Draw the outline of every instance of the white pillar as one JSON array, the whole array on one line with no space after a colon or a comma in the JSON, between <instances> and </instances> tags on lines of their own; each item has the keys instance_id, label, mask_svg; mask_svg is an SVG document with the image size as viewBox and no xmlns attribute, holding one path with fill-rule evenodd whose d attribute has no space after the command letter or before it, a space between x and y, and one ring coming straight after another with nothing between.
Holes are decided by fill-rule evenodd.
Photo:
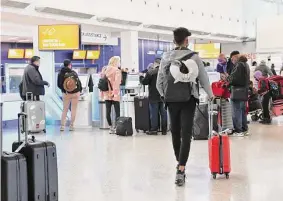
<instances>
[{"instance_id":1,"label":"white pillar","mask_svg":"<svg viewBox=\"0 0 283 201\"><path fill-rule=\"evenodd\" d=\"M127 31L125 32L121 32L121 67L124 68L128 68L131 73L132 68L133 70L134 68L135 72L139 72L139 58L138 39L138 32L136 31Z\"/></svg>"},{"instance_id":2,"label":"white pillar","mask_svg":"<svg viewBox=\"0 0 283 201\"><path fill-rule=\"evenodd\" d=\"M41 61L39 69L40 73L42 74L43 80L48 81L50 85L49 89L48 87L45 87L46 94L48 93L50 94L55 93L55 75L55 64L54 51L39 51L38 46L38 26L36 26L34 30L33 39L33 45L34 55L38 56L42 59L39 61Z\"/></svg>"}]
</instances>

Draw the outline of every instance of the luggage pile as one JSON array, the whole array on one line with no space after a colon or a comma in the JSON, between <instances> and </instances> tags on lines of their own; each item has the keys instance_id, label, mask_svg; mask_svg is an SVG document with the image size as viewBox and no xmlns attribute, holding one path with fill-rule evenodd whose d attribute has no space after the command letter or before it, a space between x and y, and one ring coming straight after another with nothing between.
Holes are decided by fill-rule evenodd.
<instances>
[{"instance_id":1,"label":"luggage pile","mask_svg":"<svg viewBox=\"0 0 283 201\"><path fill-rule=\"evenodd\" d=\"M12 152L3 152L1 159L1 176L2 174L1 183L1 200L6 201L58 201L58 180L56 147L54 143L49 141L39 141L32 137L32 139L28 139L28 115L22 112L18 114L18 141L14 142L12 146ZM21 133L24 133L25 139L21 141ZM2 140L2 128L0 132ZM1 112L2 110L2 103L1 105Z\"/></svg>"}]
</instances>

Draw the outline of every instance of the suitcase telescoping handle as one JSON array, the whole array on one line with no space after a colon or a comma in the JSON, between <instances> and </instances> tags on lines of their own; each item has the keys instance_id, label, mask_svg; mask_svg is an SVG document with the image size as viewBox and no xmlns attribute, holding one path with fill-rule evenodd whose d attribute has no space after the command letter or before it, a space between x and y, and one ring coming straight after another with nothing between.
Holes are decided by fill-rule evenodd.
<instances>
[{"instance_id":1,"label":"suitcase telescoping handle","mask_svg":"<svg viewBox=\"0 0 283 201\"><path fill-rule=\"evenodd\" d=\"M24 143L22 144L27 144L28 142L28 132L27 117L27 113L21 112L22 113L18 113L18 140L19 144L21 141L21 133L24 133L25 137ZM22 124L22 128L21 130L21 126Z\"/></svg>"},{"instance_id":2,"label":"suitcase telescoping handle","mask_svg":"<svg viewBox=\"0 0 283 201\"><path fill-rule=\"evenodd\" d=\"M33 101L34 99L33 93L31 92L27 92L26 95L26 100L29 101ZM30 95L30 99L28 98Z\"/></svg>"}]
</instances>

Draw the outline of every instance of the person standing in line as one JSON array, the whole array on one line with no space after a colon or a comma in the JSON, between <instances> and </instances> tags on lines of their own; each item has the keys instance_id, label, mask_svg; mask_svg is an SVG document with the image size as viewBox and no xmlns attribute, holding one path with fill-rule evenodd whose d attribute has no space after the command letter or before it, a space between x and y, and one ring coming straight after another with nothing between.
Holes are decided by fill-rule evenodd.
<instances>
[{"instance_id":1,"label":"person standing in line","mask_svg":"<svg viewBox=\"0 0 283 201\"><path fill-rule=\"evenodd\" d=\"M102 75L107 77L109 83L108 85L109 91L103 92L102 93L102 97L104 98L106 105L106 117L108 124L110 127L110 134L115 134L115 129L116 121L113 126L113 123L111 117L111 113L112 105L114 106L115 114L115 119L116 119L121 116L120 115L120 87L122 80L122 74L120 69L119 68L121 64L121 60L119 56L115 56L111 58L110 59L107 68L103 68Z\"/></svg>"},{"instance_id":2,"label":"person standing in line","mask_svg":"<svg viewBox=\"0 0 283 201\"><path fill-rule=\"evenodd\" d=\"M266 77L271 76L273 76L273 74L270 68L267 66L265 61L263 60L262 60L259 66L256 67L255 71L260 71L262 72L262 76Z\"/></svg>"},{"instance_id":3,"label":"person standing in line","mask_svg":"<svg viewBox=\"0 0 283 201\"><path fill-rule=\"evenodd\" d=\"M275 65L273 63L271 66L271 73L272 71L273 75L277 75L276 71L275 70Z\"/></svg>"},{"instance_id":4,"label":"person standing in line","mask_svg":"<svg viewBox=\"0 0 283 201\"><path fill-rule=\"evenodd\" d=\"M226 72L229 76L233 70L234 66L234 63L232 61L232 57L236 55L238 55L241 53L238 51L233 51L232 53L231 51L230 58L228 60L226 70Z\"/></svg>"},{"instance_id":5,"label":"person standing in line","mask_svg":"<svg viewBox=\"0 0 283 201\"><path fill-rule=\"evenodd\" d=\"M161 119L161 124L162 134L165 135L167 134L167 112L164 107L164 103L162 101L159 93L156 87L156 84L158 72L160 64L160 60L158 57L154 62L153 66L154 67L149 69L145 76L140 75L140 80L141 84L146 85L148 85L149 91L150 112L150 116L151 128L148 134L151 135L156 135L158 132L159 122L159 115Z\"/></svg>"},{"instance_id":6,"label":"person standing in line","mask_svg":"<svg viewBox=\"0 0 283 201\"><path fill-rule=\"evenodd\" d=\"M218 58L218 63L216 69L217 72L220 73L220 76L222 80L225 80L227 76L226 71L227 71L226 67L227 69L227 63L225 55L222 53L221 53Z\"/></svg>"},{"instance_id":7,"label":"person standing in line","mask_svg":"<svg viewBox=\"0 0 283 201\"><path fill-rule=\"evenodd\" d=\"M66 119L70 104L71 104L71 120L69 128L70 131L74 131L74 124L76 117L78 101L79 101L80 94L82 90L82 85L77 73L73 70L72 69L72 65L70 60L66 59L63 63L63 68L61 68L59 75L58 73L57 85L60 90L61 88L61 90L63 97L63 110L61 118L61 124L60 131L64 131L65 129Z\"/></svg>"},{"instance_id":8,"label":"person standing in line","mask_svg":"<svg viewBox=\"0 0 283 201\"><path fill-rule=\"evenodd\" d=\"M234 128L234 136L242 137L246 135L249 135L248 130L248 125L246 109L246 103L248 100L248 93L250 82L250 71L249 66L247 63L247 58L243 55L238 55L240 54L232 56L231 60L232 62L235 66L230 74L227 79L231 87L231 96L232 112L232 116Z\"/></svg>"},{"instance_id":9,"label":"person standing in line","mask_svg":"<svg viewBox=\"0 0 283 201\"><path fill-rule=\"evenodd\" d=\"M28 93L32 93L33 95L34 100L40 101L40 96L45 95L45 86L50 86L48 82L43 80L42 76L39 70L40 62L40 57L38 56L33 56L31 59L31 63L25 67L24 72L22 79L22 82L21 82L19 87L20 89L21 96L23 100L27 100L29 98L25 96Z\"/></svg>"},{"instance_id":10,"label":"person standing in line","mask_svg":"<svg viewBox=\"0 0 283 201\"><path fill-rule=\"evenodd\" d=\"M198 80L211 100L213 96L208 76L203 64L197 53L193 52L187 48L189 44L189 37L191 34L188 29L180 27L173 31L174 38L174 42L176 46L174 50L164 53L159 70L157 80L157 88L161 96L169 110L173 146L176 159L178 163L175 183L179 186L183 186L185 182L185 168L189 155L191 143L196 105L199 101L199 95Z\"/></svg>"}]
</instances>

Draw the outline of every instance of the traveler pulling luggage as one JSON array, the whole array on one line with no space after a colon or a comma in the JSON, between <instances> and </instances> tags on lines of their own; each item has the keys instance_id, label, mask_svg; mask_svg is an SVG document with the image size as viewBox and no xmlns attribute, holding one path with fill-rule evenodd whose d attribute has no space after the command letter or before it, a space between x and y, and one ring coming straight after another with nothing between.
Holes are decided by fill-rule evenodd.
<instances>
[{"instance_id":1,"label":"traveler pulling luggage","mask_svg":"<svg viewBox=\"0 0 283 201\"><path fill-rule=\"evenodd\" d=\"M33 138L32 140L28 140L27 126L21 126L24 128L25 140L23 141L20 140L20 135L21 131L18 132L19 137L18 141L14 142L12 146L12 150L20 153L24 155L26 159L27 163L28 189L28 201L58 201L58 181L57 162L57 158L56 147L54 143L49 141L38 141ZM28 118L26 113L18 113L19 123L23 122L27 125Z\"/></svg>"},{"instance_id":2,"label":"traveler pulling luggage","mask_svg":"<svg viewBox=\"0 0 283 201\"><path fill-rule=\"evenodd\" d=\"M213 116L218 114L217 113L213 111L213 103L209 103L209 139L208 143L209 151L209 165L211 173L213 177L213 179L216 179L218 173L219 174L221 175L224 174L228 180L231 170L230 159L230 143L229 138L227 134L227 131L223 131L218 133L213 130Z\"/></svg>"},{"instance_id":3,"label":"traveler pulling luggage","mask_svg":"<svg viewBox=\"0 0 283 201\"><path fill-rule=\"evenodd\" d=\"M13 153L5 152L2 153L2 134L3 136L2 127L2 103L0 103L0 126L1 150L0 150L2 154L1 161L1 196L0 196L2 201L28 201L28 194L27 171L27 163L26 159L23 154L18 153L14 152Z\"/></svg>"},{"instance_id":4,"label":"traveler pulling luggage","mask_svg":"<svg viewBox=\"0 0 283 201\"><path fill-rule=\"evenodd\" d=\"M26 95L26 97L27 101L22 102L21 105L21 110L22 112L27 114L27 132L30 133L38 133L42 132L46 133L46 122L45 117L46 119L45 108L45 102L43 101L33 101L33 94L28 92Z\"/></svg>"}]
</instances>

